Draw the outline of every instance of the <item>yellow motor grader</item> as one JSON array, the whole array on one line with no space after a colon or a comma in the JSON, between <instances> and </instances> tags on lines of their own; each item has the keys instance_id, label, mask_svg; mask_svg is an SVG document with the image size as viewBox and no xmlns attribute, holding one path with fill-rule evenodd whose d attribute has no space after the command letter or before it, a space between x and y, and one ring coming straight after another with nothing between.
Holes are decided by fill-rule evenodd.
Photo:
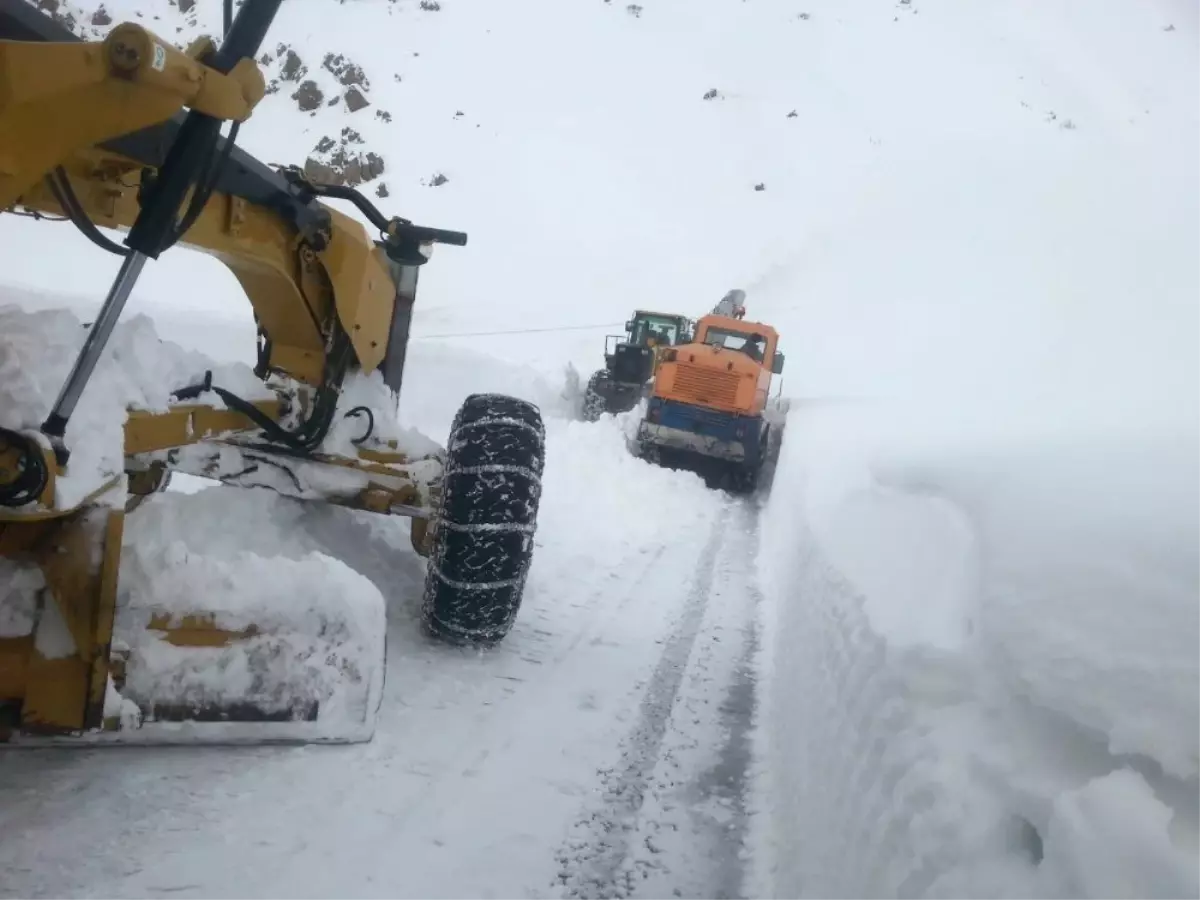
<instances>
[{"instance_id":1,"label":"yellow motor grader","mask_svg":"<svg viewBox=\"0 0 1200 900\"><path fill-rule=\"evenodd\" d=\"M517 614L531 558L544 456L544 427L536 405L499 394L471 394L456 414L447 448L411 456L394 441L359 439L355 453L330 452L327 440L347 376L379 370L394 398L399 396L418 274L434 244L466 245L466 235L384 216L358 190L307 180L298 168L271 168L235 146L237 132L266 92L256 57L282 0L225 1L225 35L180 50L137 23L116 24L102 41L85 42L23 0L0 0L0 211L68 221L116 259L117 274L53 403L27 422L0 404L0 741L11 745L145 741L359 741L371 738L382 689L384 634L373 635L380 659L342 660L324 649L345 623L270 614L251 623L225 614L218 597L170 597L130 618L120 577L124 522L177 471L381 514L411 517L413 547L428 559L421 618L428 634L455 643L487 646L506 636ZM179 387L166 410L129 409L123 427L123 461L84 496L64 488L81 477L78 451L70 421L144 265L176 244L202 250L229 267L246 293L259 327L258 377L269 391L247 400L210 381ZM272 657L300 645L311 664L337 668L350 687L336 697L300 677L301 687L272 683ZM242 653L241 693L202 691L205 666L229 666ZM328 204L326 200L351 201L378 233ZM285 475L271 480L246 479L247 461ZM312 631L287 644L281 630L307 627ZM326 720L335 711L351 720L341 731ZM119 244L100 228L125 232Z\"/></svg>"}]
</instances>

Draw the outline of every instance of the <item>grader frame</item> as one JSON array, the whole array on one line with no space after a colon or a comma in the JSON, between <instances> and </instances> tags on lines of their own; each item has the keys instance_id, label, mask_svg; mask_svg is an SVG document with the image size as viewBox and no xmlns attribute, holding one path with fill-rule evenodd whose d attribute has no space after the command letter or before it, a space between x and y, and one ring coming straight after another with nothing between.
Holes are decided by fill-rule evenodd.
<instances>
[{"instance_id":1,"label":"grader frame","mask_svg":"<svg viewBox=\"0 0 1200 900\"><path fill-rule=\"evenodd\" d=\"M466 236L384 217L356 190L308 182L297 169L274 171L232 144L237 130L264 95L265 81L253 59L280 0L245 0L235 20L227 2L227 35L220 48L205 39L182 52L137 23L118 24L102 41L84 42L22 0L0 0L0 211L70 219L96 243L122 256L122 272L94 324L68 384L41 427L0 428L0 579L6 560L35 565L44 581L38 628L29 634L0 635L0 742L37 737L63 738L120 727L105 712L106 691L121 680L122 663L112 645L124 517L178 470L237 483L244 474L221 469L228 450L267 459L290 475L276 491L368 511L412 517L412 546L428 556L443 476L442 453L411 459L393 444L361 445L353 458L320 451L345 374L381 370L388 387L399 393L418 271L435 243L466 244ZM176 242L208 253L228 267L246 293L260 328L259 376L275 391L275 399L247 402L221 391L222 404L203 403L211 384L190 389L166 412L129 411L124 430L125 465L79 503L59 504L56 483L71 476L69 415L141 266ZM216 647L245 638L200 611L150 623L174 646ZM67 654L44 652L40 632L53 619L70 634L74 649ZM377 240L357 220L321 202L323 196L350 200L379 228ZM337 472L337 489L309 490L305 472ZM95 226L129 231L124 247L115 245ZM221 123L234 123L228 137L220 136Z\"/></svg>"}]
</instances>

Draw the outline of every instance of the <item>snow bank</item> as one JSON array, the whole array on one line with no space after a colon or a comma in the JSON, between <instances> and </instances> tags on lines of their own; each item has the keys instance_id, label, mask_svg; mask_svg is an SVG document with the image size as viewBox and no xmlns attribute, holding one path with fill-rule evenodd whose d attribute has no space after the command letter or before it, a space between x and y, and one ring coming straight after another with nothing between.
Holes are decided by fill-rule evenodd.
<instances>
[{"instance_id":1,"label":"snow bank","mask_svg":"<svg viewBox=\"0 0 1200 900\"><path fill-rule=\"evenodd\" d=\"M531 366L506 362L478 351L449 346L427 341L413 341L409 348L399 404L399 420L439 440L444 440L454 416L468 395L483 392L505 393L536 403L545 417L571 418L576 412L575 398L570 392L570 386Z\"/></svg>"},{"instance_id":2,"label":"snow bank","mask_svg":"<svg viewBox=\"0 0 1200 900\"><path fill-rule=\"evenodd\" d=\"M1143 777L1129 769L1120 769L1092 780L1081 788L1065 791L1055 800L1053 817L1047 828L1043 886L1048 894L1059 896L1179 897L1195 895L1198 890L1195 866L1184 853L1172 851L1170 830L1172 811L1157 799Z\"/></svg>"},{"instance_id":3,"label":"snow bank","mask_svg":"<svg viewBox=\"0 0 1200 900\"><path fill-rule=\"evenodd\" d=\"M721 495L708 491L701 479L693 473L664 469L634 457L628 450L622 417L605 417L595 424L552 418L547 423L547 457L544 501L554 509L577 508L583 514L572 517L576 529L582 528L581 547L595 547L597 558L606 558L601 548L613 542L645 545L655 538L681 539L707 533L705 526L719 504ZM679 513L665 524L678 529L677 535L663 535L664 522L659 515L646 515L641 512L647 505L677 508ZM591 472L593 477L580 479L578 472Z\"/></svg>"},{"instance_id":4,"label":"snow bank","mask_svg":"<svg viewBox=\"0 0 1200 900\"><path fill-rule=\"evenodd\" d=\"M1170 776L1194 780L1200 775L1200 648L1200 516L1194 500L1200 493L1200 443L1194 434L1132 437L1079 436L1071 443L1003 448L994 444L976 456L954 459L898 460L880 470L881 478L904 488L941 491L968 514L981 544L977 622L978 649L986 656L989 673L1037 705L1056 711L1103 737L1114 755L1135 754L1156 760Z\"/></svg>"},{"instance_id":5,"label":"snow bank","mask_svg":"<svg viewBox=\"0 0 1200 900\"><path fill-rule=\"evenodd\" d=\"M937 760L907 700L903 675L886 640L872 626L863 596L826 560L810 527L802 498L810 484L787 483L799 464L801 442L793 415L762 530L761 569L768 609L763 667L768 674L760 700L761 754L767 772L759 800L768 814L759 820L761 849L760 868L769 872L757 892L771 896L914 896L927 893L936 874L955 867L962 855L955 826L962 824L947 812L948 796Z\"/></svg>"},{"instance_id":6,"label":"snow bank","mask_svg":"<svg viewBox=\"0 0 1200 900\"><path fill-rule=\"evenodd\" d=\"M767 696L762 750L771 771L763 801L775 823L772 888L776 895L1196 896L1197 892L1197 762L1200 749L1200 588L1197 457L1200 447L1194 433L1133 440L1097 432L1074 441L971 439L911 431L912 415L888 423L865 408L801 409L792 415L774 492L764 515L763 570L776 640L765 663L774 674Z\"/></svg>"},{"instance_id":7,"label":"snow bank","mask_svg":"<svg viewBox=\"0 0 1200 900\"><path fill-rule=\"evenodd\" d=\"M56 502L61 508L71 507L123 471L123 428L128 408L164 411L169 405L171 391L201 381L206 371L212 369L216 383L248 398L269 396L249 367L236 364L219 365L200 354L159 339L149 318L139 315L121 319L84 392L67 429L66 442L72 453L67 475L56 481ZM22 308L26 299L20 290L0 289L0 426L16 429L38 429L49 412L86 336L85 324L71 311L60 309L30 312ZM201 400L223 407L216 395L206 395Z\"/></svg>"}]
</instances>

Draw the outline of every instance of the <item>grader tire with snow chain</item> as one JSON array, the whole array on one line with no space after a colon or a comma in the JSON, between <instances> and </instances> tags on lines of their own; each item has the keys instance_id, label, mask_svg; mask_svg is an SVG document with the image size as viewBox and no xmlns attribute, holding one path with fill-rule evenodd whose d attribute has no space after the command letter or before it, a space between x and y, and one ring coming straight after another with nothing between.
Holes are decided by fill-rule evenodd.
<instances>
[{"instance_id":1,"label":"grader tire with snow chain","mask_svg":"<svg viewBox=\"0 0 1200 900\"><path fill-rule=\"evenodd\" d=\"M532 554L544 462L544 425L538 407L526 401L498 394L469 395L453 422L448 441L439 515L432 525L433 535L422 605L422 624L428 634L450 643L486 646L498 642L509 633L518 611Z\"/></svg>"}]
</instances>

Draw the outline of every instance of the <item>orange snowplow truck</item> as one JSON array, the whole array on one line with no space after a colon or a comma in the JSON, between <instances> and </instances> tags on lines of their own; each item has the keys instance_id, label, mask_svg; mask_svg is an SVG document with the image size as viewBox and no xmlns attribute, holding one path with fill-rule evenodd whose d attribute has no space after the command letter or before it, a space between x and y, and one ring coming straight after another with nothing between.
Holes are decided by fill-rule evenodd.
<instances>
[{"instance_id":1,"label":"orange snowplow truck","mask_svg":"<svg viewBox=\"0 0 1200 900\"><path fill-rule=\"evenodd\" d=\"M773 375L782 373L784 357L778 350L779 335L771 325L711 313L700 319L692 342L666 351L656 375L645 415L638 428L635 452L663 463L674 459L687 468L718 469L726 482L743 489L753 489L772 442L771 426L765 417Z\"/></svg>"}]
</instances>

